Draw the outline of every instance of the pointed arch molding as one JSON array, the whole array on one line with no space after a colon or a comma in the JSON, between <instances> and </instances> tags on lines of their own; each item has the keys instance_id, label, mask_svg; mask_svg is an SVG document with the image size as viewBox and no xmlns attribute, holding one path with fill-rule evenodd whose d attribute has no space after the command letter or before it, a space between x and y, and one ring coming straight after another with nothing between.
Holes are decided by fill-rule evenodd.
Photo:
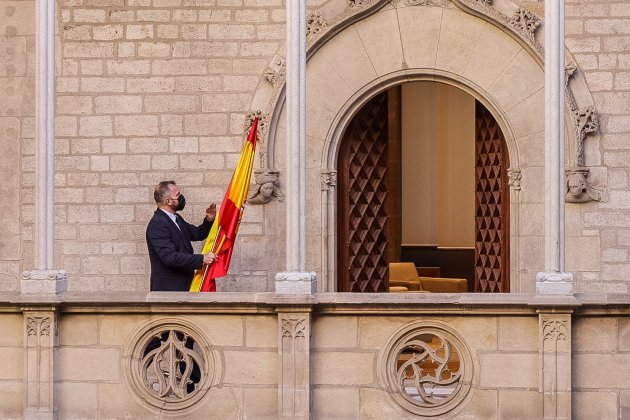
<instances>
[{"instance_id":1,"label":"pointed arch molding","mask_svg":"<svg viewBox=\"0 0 630 420\"><path fill-rule=\"evenodd\" d=\"M338 10L340 1L347 2L344 11L332 18L325 5L316 13L318 25L307 37L307 183L312 186L321 184L322 195L309 195L307 204L309 223L306 235L312 245L321 240L318 252L309 252L309 266L321 275L320 291L335 291L336 160L340 139L352 116L371 98L391 86L410 81L432 81L453 85L471 94L492 112L505 135L512 171L520 174L519 188L511 188L511 245L511 291L529 291L519 285L521 277L532 277L537 268L523 266L519 261L518 211L520 201L528 204L528 214L534 209L542 214L543 191L532 180L544 178L544 80L542 39L544 27L537 17L508 0L353 0L333 0ZM254 97L252 109L261 109L270 116L260 164L263 170L279 171L282 184L286 166L284 116L285 92L285 60L280 54L272 59ZM567 135L570 165L601 166L598 146L586 143L586 160L579 161L578 154L583 148L576 142L595 132L597 120L591 95L581 74L567 52Z\"/></svg>"}]
</instances>

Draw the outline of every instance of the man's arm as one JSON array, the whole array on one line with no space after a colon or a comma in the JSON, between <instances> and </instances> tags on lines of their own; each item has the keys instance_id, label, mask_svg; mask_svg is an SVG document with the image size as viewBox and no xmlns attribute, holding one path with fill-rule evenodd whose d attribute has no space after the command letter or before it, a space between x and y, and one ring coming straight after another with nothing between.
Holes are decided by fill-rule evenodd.
<instances>
[{"instance_id":1,"label":"man's arm","mask_svg":"<svg viewBox=\"0 0 630 420\"><path fill-rule=\"evenodd\" d=\"M147 232L147 239L162 262L167 266L171 267L192 268L197 269L201 268L203 261L203 256L199 254L190 254L177 252L168 228L166 226L154 225Z\"/></svg>"}]
</instances>

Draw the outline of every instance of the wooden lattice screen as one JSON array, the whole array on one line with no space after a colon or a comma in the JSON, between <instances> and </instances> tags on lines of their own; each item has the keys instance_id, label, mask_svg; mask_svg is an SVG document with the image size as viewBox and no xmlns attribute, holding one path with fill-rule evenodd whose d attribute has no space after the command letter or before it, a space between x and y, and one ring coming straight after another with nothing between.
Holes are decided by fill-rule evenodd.
<instances>
[{"instance_id":1,"label":"wooden lattice screen","mask_svg":"<svg viewBox=\"0 0 630 420\"><path fill-rule=\"evenodd\" d=\"M386 92L375 97L363 107L355 117L346 131L340 148L338 170L338 283L340 291L353 292L385 292L388 288L388 264L387 243L388 219L386 210L387 188L388 116L388 97Z\"/></svg>"},{"instance_id":2,"label":"wooden lattice screen","mask_svg":"<svg viewBox=\"0 0 630 420\"><path fill-rule=\"evenodd\" d=\"M509 160L505 146L505 140L498 124L492 115L481 103L476 102L476 150L475 157L476 161L475 220L475 291L488 293L503 292L509 292L509 192L507 178L507 169L509 165Z\"/></svg>"}]
</instances>

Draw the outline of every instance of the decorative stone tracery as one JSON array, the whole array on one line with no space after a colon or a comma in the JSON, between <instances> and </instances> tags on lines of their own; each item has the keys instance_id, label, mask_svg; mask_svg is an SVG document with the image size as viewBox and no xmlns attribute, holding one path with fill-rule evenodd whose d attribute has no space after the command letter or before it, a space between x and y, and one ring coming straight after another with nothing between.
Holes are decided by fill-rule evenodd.
<instances>
[{"instance_id":1,"label":"decorative stone tracery","mask_svg":"<svg viewBox=\"0 0 630 420\"><path fill-rule=\"evenodd\" d=\"M468 347L456 331L446 324L438 321L418 321L402 327L391 335L379 356L378 366L381 383L395 403L410 413L419 416L428 416L453 415L468 397L473 378L473 363Z\"/></svg>"},{"instance_id":2,"label":"decorative stone tracery","mask_svg":"<svg viewBox=\"0 0 630 420\"><path fill-rule=\"evenodd\" d=\"M191 321L184 318L160 318L140 327L126 345L123 358L126 383L138 401L150 410L165 413L181 414L193 411L211 386L215 385L221 374L218 355L213 352L201 331L197 329Z\"/></svg>"}]
</instances>

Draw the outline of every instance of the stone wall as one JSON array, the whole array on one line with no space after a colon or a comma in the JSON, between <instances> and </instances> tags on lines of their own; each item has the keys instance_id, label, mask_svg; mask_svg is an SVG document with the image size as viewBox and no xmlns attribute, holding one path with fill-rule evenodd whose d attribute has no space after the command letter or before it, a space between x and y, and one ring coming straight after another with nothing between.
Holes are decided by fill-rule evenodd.
<instances>
[{"instance_id":1,"label":"stone wall","mask_svg":"<svg viewBox=\"0 0 630 420\"><path fill-rule=\"evenodd\" d=\"M56 267L69 271L69 290L89 291L147 290L149 269L143 230L154 208L150 192L157 181L171 178L179 181L190 203L183 216L195 222L209 200L220 202L241 147L246 113L253 108L264 108L268 103L259 101L272 89L267 70L276 55L284 56L284 6L282 0L144 0L126 1L58 0L57 136L56 141ZM567 270L574 272L578 292L627 292L628 263L628 150L623 139L630 133L628 92L630 88L628 25L630 14L626 2L571 0L566 4L567 48L579 68L577 77L588 89L574 92L579 105L593 101L600 118L600 132L585 139L586 165L591 168L591 179L603 187L604 199L601 203L567 204ZM34 1L1 1L0 34L6 58L0 68L0 86L5 94L0 105L2 157L0 163L9 181L1 188L3 233L0 243L0 290L17 291L19 272L34 268L35 177L34 70ZM273 289L273 275L282 268L283 205L274 201L271 205L247 207L229 276L219 282L220 291L260 291ZM526 215L541 208L539 188L528 189L527 185L541 186L540 171L531 169L539 154L533 142L523 155L523 208L518 227L524 239L514 261L515 272L525 272L521 290L530 290L542 258L537 245L543 229ZM346 0L309 0L308 6L322 13L310 29L312 35L349 13L350 3ZM326 274L322 256L328 252L318 231L323 217L316 202L309 252L310 265L321 274ZM320 197L319 168L312 168L309 197ZM543 2L526 0L514 2L544 16ZM319 115L308 115L316 133L324 131ZM362 25L368 50L373 48L368 25ZM430 7L398 1L396 7ZM504 11L509 0L500 0L494 3Z\"/></svg>"},{"instance_id":2,"label":"stone wall","mask_svg":"<svg viewBox=\"0 0 630 420\"><path fill-rule=\"evenodd\" d=\"M34 1L0 1L0 92L0 166L2 170L4 182L0 186L0 195L4 198L0 204L0 223L2 230L0 237L0 290L19 291L19 274L25 265L33 265L33 249L32 245L34 216L32 187L35 181L33 174L34 162L32 157L21 159L22 154L32 155L36 147L34 118L35 108L35 42L34 38L35 32Z\"/></svg>"},{"instance_id":3,"label":"stone wall","mask_svg":"<svg viewBox=\"0 0 630 420\"><path fill-rule=\"evenodd\" d=\"M481 298L423 296L413 301L404 296L378 295L358 306L356 299L340 294L324 294L290 299L265 293L248 296L227 293L219 297L206 296L183 305L173 294L137 294L119 295L62 295L56 304L45 297L16 299L2 296L0 354L5 365L0 374L0 418L24 418L36 408L43 412L46 380L50 372L44 363L33 369L36 360L45 359L46 344L42 337L56 337L52 379L56 385L53 397L59 418L154 418L160 411L146 402L132 383L134 369L141 364L131 350L154 325L191 326L196 343L208 343L207 375L212 377L209 388L193 406L169 412L179 418L279 418L279 401L298 389L301 371L311 372L304 385L310 394L310 417L347 419L416 418L395 399L398 393L387 380L391 345L407 331L443 331L460 352L458 359L469 375L462 399L444 414L445 418L541 418L550 400L556 402L559 411L572 408L573 419L613 419L628 416L630 388L627 381L630 316L627 297L599 295L595 304L592 296L551 300L516 293L491 304ZM299 313L306 314L305 335L310 356L300 362L294 353L287 353L287 329L281 320ZM48 317L59 319L41 328L28 320ZM560 321L569 329L548 329L545 320ZM564 378L570 379L565 400L561 397ZM615 312L602 308L605 301L615 302ZM294 362L287 378L287 356ZM569 351L567 360L562 360L562 346ZM550 388L548 375L555 374Z\"/></svg>"}]
</instances>

